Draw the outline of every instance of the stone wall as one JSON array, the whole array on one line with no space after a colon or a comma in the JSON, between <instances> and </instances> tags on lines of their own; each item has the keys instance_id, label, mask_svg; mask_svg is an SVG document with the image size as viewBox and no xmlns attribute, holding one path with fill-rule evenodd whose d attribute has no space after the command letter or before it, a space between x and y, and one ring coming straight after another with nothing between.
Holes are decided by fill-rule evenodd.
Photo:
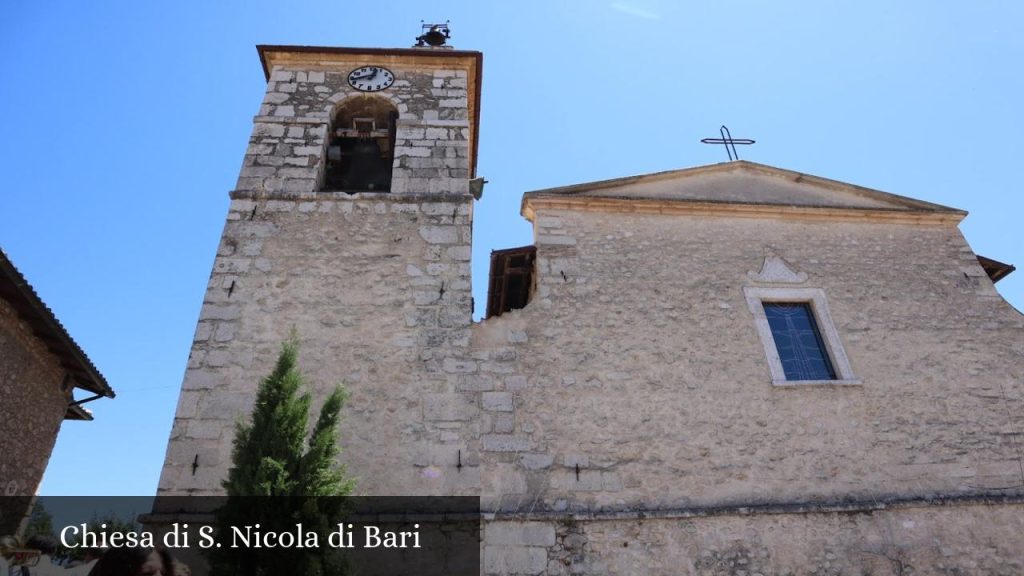
<instances>
[{"instance_id":1,"label":"stone wall","mask_svg":"<svg viewBox=\"0 0 1024 576\"><path fill-rule=\"evenodd\" d=\"M259 111L236 187L240 190L267 192L310 192L318 190L323 179L325 151L325 139L334 110L344 99L365 94L348 87L346 79L348 70L311 71L277 68L271 74L265 97ZM467 104L467 71L454 69L429 70L406 68L394 65L395 82L387 91L369 95L389 101L398 111L392 185L392 193L425 193L464 194L468 192L470 122Z\"/></svg>"},{"instance_id":2,"label":"stone wall","mask_svg":"<svg viewBox=\"0 0 1024 576\"><path fill-rule=\"evenodd\" d=\"M1020 415L1024 406L1024 318L999 297L955 226L549 211L536 214L538 287L530 306L483 322L474 329L474 354L492 359L479 370L484 498L488 508L512 511L687 506L923 496L931 494L1022 493ZM752 279L768 253L779 255L808 279L799 285L822 289L859 386L773 386L764 352L742 287L764 285Z\"/></svg>"},{"instance_id":3,"label":"stone wall","mask_svg":"<svg viewBox=\"0 0 1024 576\"><path fill-rule=\"evenodd\" d=\"M360 494L395 495L476 493L480 475L461 437L475 434L477 407L472 398L458 393L469 349L471 314L470 274L470 196L305 194L291 199L264 200L236 192L209 283L183 385L159 490L161 494L218 494L229 465L235 420L249 416L258 381L269 373L290 330L295 327L302 343L299 365L319 398L334 384L344 383L351 395L342 426L343 459L359 480ZM462 450L463 468L456 468Z\"/></svg>"},{"instance_id":4,"label":"stone wall","mask_svg":"<svg viewBox=\"0 0 1024 576\"><path fill-rule=\"evenodd\" d=\"M294 327L305 346L300 350L300 366L320 393L341 382L352 393L343 431L344 461L360 480L359 493L370 495L460 494L478 492L479 470L466 438L476 437L477 398L461 392L469 354L472 301L470 289L471 198L468 193L471 135L468 68L459 60L425 53L393 57L342 54L322 69L274 67L251 136L202 308L158 490L162 494L218 494L229 465L235 420L249 416L257 382L270 371L281 343ZM367 95L350 88L345 79L349 69L368 64L368 59L391 70L397 79L387 91L368 96L388 100L398 111L391 194L350 194L318 191L323 177L326 135L335 108L347 98Z\"/></svg>"},{"instance_id":5,"label":"stone wall","mask_svg":"<svg viewBox=\"0 0 1024 576\"><path fill-rule=\"evenodd\" d=\"M70 390L62 389L64 374L57 360L19 317L6 300L0 299L0 398L4 404L0 427L0 488L6 496L29 496L35 494L47 465L70 400ZM0 522L1 534L13 534L18 519L13 526L5 517Z\"/></svg>"},{"instance_id":6,"label":"stone wall","mask_svg":"<svg viewBox=\"0 0 1024 576\"><path fill-rule=\"evenodd\" d=\"M975 502L951 506L902 506L876 509L793 513L758 513L735 510L711 515L588 519L569 518L545 521L496 521L485 523L484 574L611 575L765 576L914 575L965 576L975 574L1010 576L1024 572L1021 532L1024 528L1024 505Z\"/></svg>"}]
</instances>

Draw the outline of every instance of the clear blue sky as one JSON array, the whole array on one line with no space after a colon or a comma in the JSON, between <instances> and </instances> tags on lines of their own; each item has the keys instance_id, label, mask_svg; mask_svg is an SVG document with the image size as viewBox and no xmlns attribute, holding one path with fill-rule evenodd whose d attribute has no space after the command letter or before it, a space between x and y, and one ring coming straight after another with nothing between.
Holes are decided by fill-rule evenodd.
<instances>
[{"instance_id":1,"label":"clear blue sky","mask_svg":"<svg viewBox=\"0 0 1024 576\"><path fill-rule=\"evenodd\" d=\"M977 253L1023 266L1021 156L1024 149L1024 78L1024 4L1015 1L691 2L660 0L469 2L8 2L0 15L0 100L2 104L0 244L119 393L117 399L91 402L96 421L64 423L42 487L42 494L151 494L155 489L190 344L234 182L265 85L255 44L409 47L421 22L451 20L454 46L485 53L479 173L491 182L475 212L474 289L478 306L484 301L489 250L530 243L530 229L518 213L520 195L529 190L724 161L723 149L698 143L727 123L735 137L755 138L757 145L739 150L742 158L966 209L971 213L961 228ZM1016 308L1024 308L1023 270L997 285Z\"/></svg>"}]
</instances>

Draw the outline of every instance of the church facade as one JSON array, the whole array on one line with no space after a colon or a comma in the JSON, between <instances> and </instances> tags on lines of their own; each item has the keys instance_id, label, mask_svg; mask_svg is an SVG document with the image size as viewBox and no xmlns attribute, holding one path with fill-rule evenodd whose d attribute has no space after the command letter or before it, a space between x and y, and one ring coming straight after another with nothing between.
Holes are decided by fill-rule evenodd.
<instances>
[{"instance_id":1,"label":"church facade","mask_svg":"<svg viewBox=\"0 0 1024 576\"><path fill-rule=\"evenodd\" d=\"M159 486L159 495L217 495L230 463L234 423L251 412L254 391L294 326L302 344L300 363L309 381L325 391L342 381L350 392L342 441L346 465L365 495L480 495L483 508L483 571L492 574L1013 574L1024 571L1024 476L1020 414L1024 405L1024 319L992 287L1011 267L976 256L957 227L965 212L826 179L742 161L527 193L521 211L534 225L534 245L492 254L487 319L472 321L470 261L482 54L441 48L391 50L264 46L259 51L269 81L232 201L197 328Z\"/></svg>"}]
</instances>

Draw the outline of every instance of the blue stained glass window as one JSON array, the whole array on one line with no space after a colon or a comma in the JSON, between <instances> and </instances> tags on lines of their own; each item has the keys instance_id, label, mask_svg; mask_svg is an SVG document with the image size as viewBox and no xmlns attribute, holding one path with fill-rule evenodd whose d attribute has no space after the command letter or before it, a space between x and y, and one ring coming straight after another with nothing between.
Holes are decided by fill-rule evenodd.
<instances>
[{"instance_id":1,"label":"blue stained glass window","mask_svg":"<svg viewBox=\"0 0 1024 576\"><path fill-rule=\"evenodd\" d=\"M784 372L787 380L835 380L836 376L809 303L790 303L764 302L763 305Z\"/></svg>"}]
</instances>

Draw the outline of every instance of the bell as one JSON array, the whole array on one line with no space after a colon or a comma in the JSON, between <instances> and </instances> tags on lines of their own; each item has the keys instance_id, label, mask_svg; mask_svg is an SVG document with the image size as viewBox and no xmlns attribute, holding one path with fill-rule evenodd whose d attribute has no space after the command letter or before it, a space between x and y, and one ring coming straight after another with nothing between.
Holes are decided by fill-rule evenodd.
<instances>
[{"instance_id":1,"label":"bell","mask_svg":"<svg viewBox=\"0 0 1024 576\"><path fill-rule=\"evenodd\" d=\"M444 45L446 41L447 37L438 27L432 27L423 37L424 41L429 45L435 47Z\"/></svg>"},{"instance_id":2,"label":"bell","mask_svg":"<svg viewBox=\"0 0 1024 576\"><path fill-rule=\"evenodd\" d=\"M345 178L345 187L352 190L373 191L386 190L389 175L386 169L386 160L381 157L381 151L377 142L373 139L364 139L354 143L350 151L350 157L348 169Z\"/></svg>"},{"instance_id":3,"label":"bell","mask_svg":"<svg viewBox=\"0 0 1024 576\"><path fill-rule=\"evenodd\" d=\"M444 45L450 36L450 31L447 23L443 24L423 24L421 28L427 31L416 38L417 42L416 46L422 47L426 44L432 47L439 47Z\"/></svg>"}]
</instances>

